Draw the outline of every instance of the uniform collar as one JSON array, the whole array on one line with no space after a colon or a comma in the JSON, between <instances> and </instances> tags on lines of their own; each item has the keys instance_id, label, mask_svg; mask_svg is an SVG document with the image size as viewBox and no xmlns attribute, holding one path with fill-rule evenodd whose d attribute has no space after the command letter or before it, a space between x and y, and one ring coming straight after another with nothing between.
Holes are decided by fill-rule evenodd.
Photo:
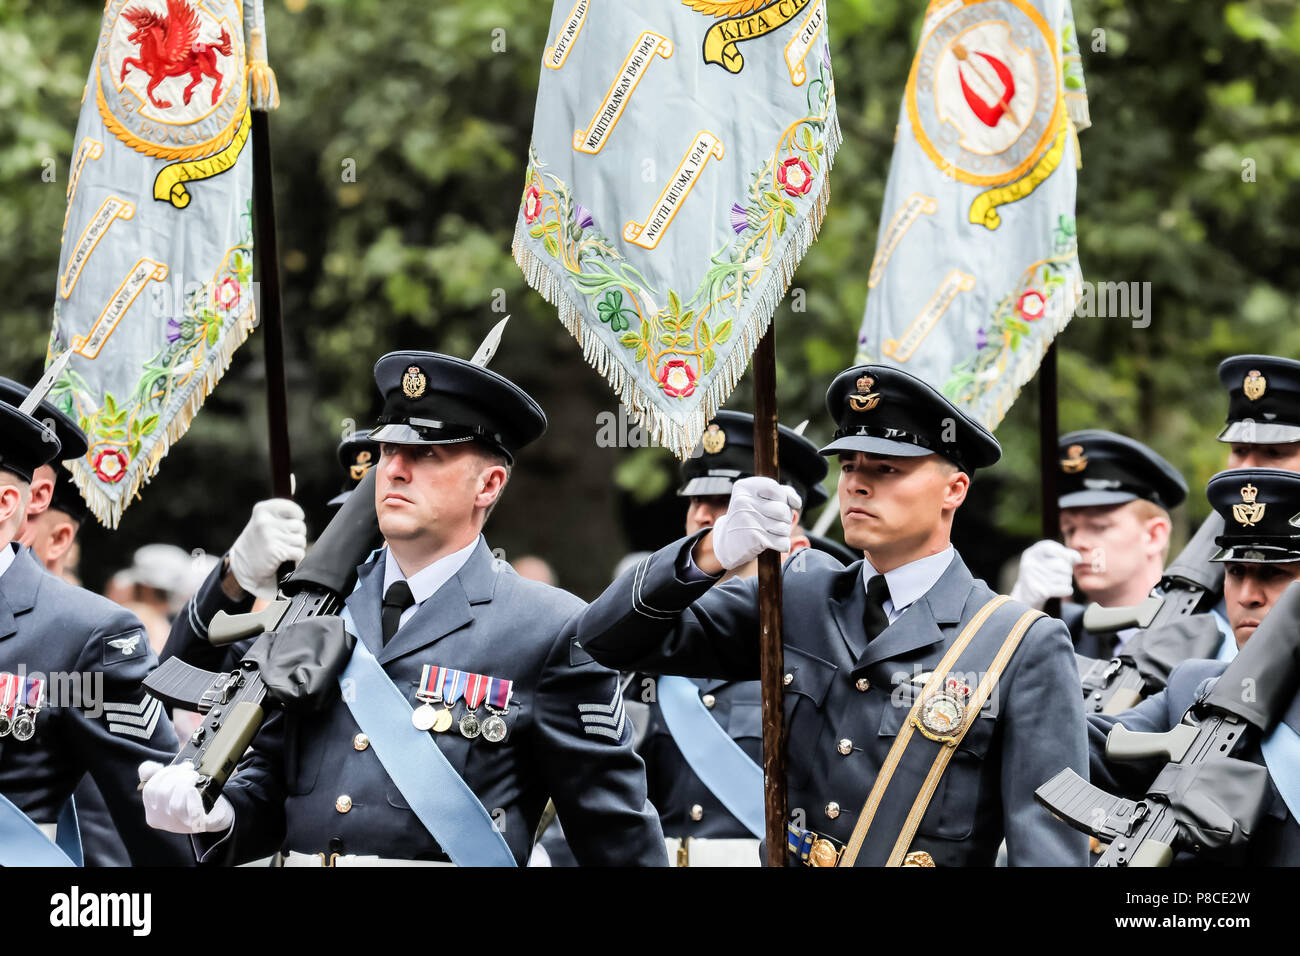
<instances>
[{"instance_id":1,"label":"uniform collar","mask_svg":"<svg viewBox=\"0 0 1300 956\"><path fill-rule=\"evenodd\" d=\"M480 534L465 547L439 559L409 577L405 576L389 548L385 548L385 561L383 585L381 594L386 594L390 585L399 580L405 580L409 586L417 606L429 598L462 569L483 539Z\"/></svg>"},{"instance_id":2,"label":"uniform collar","mask_svg":"<svg viewBox=\"0 0 1300 956\"><path fill-rule=\"evenodd\" d=\"M12 564L17 553L17 548L15 544L11 543L0 548L0 577L2 577Z\"/></svg>"},{"instance_id":3,"label":"uniform collar","mask_svg":"<svg viewBox=\"0 0 1300 956\"><path fill-rule=\"evenodd\" d=\"M884 573L895 617L929 591L938 581L950 565L956 552L950 544L944 551L916 560ZM864 558L861 577L864 590L870 578L880 573L874 567L868 558Z\"/></svg>"}]
</instances>

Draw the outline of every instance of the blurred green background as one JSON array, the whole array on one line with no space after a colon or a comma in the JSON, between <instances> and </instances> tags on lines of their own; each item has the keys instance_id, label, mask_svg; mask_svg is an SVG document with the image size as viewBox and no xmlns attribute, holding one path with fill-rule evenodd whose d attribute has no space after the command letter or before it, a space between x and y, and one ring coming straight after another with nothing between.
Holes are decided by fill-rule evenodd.
<instances>
[{"instance_id":1,"label":"blurred green background","mask_svg":"<svg viewBox=\"0 0 1300 956\"><path fill-rule=\"evenodd\" d=\"M509 253L551 5L477 0L266 0L270 58L280 83L282 106L271 118L288 343L291 428L298 495L316 532L329 517L324 502L342 482L333 447L347 429L366 426L379 407L370 372L375 357L394 348L423 348L468 355L491 324L493 291L502 290L513 321L493 367L531 391L551 417L549 434L526 454L486 533L508 559L539 552L557 568L562 586L594 597L628 549L657 547L680 532L684 505L672 496L677 467L668 452L598 447L598 416L618 406L544 301L527 288ZM1221 357L1251 350L1297 356L1300 332L1291 321L1300 298L1300 4L1266 2L1076 0L1074 6L1094 126L1083 133L1078 212L1081 263L1089 281L1151 282L1151 327L1135 330L1128 319L1076 319L1060 339L1060 430L1104 426L1146 441L1182 469L1193 491L1177 520L1179 536L1209 511L1200 488L1224 462L1225 447L1214 441L1227 404L1213 371ZM822 396L833 375L852 361L900 100L924 5L920 0L827 0L843 146L836 160L830 213L793 283L806 291L806 312L778 311L779 399L785 423L809 419L814 441L830 437ZM0 266L6 300L0 315L0 374L34 382L41 370L49 328L72 137L103 7L69 0L5 0L0 7ZM91 523L83 532L82 575L95 588L141 544L156 540L220 552L230 545L254 501L269 494L261 336L252 337L191 428L113 534ZM975 482L975 495L958 520L957 541L972 568L987 578L1038 533L1036 402L1032 385L998 429L1005 459ZM752 408L748 375L728 407ZM58 181L41 180L50 159Z\"/></svg>"}]
</instances>

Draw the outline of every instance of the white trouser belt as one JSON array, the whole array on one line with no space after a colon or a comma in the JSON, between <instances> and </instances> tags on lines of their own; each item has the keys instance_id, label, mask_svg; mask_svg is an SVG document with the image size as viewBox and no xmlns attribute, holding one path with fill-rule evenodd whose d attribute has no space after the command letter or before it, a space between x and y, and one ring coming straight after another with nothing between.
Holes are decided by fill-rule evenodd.
<instances>
[{"instance_id":1,"label":"white trouser belt","mask_svg":"<svg viewBox=\"0 0 1300 956\"><path fill-rule=\"evenodd\" d=\"M756 867L761 865L759 840L751 838L719 839L697 838L665 838L670 866L709 867Z\"/></svg>"},{"instance_id":2,"label":"white trouser belt","mask_svg":"<svg viewBox=\"0 0 1300 956\"><path fill-rule=\"evenodd\" d=\"M450 867L455 865L444 861L407 860L386 858L371 855L329 854L322 853L310 854L291 851L284 856L283 865L287 867Z\"/></svg>"}]
</instances>

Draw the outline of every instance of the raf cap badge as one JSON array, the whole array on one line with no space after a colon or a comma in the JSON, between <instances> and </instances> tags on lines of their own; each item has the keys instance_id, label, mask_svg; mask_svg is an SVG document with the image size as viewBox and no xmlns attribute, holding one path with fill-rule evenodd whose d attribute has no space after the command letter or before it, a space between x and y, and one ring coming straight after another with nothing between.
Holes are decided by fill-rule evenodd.
<instances>
[{"instance_id":1,"label":"raf cap badge","mask_svg":"<svg viewBox=\"0 0 1300 956\"><path fill-rule=\"evenodd\" d=\"M404 395L410 399L418 399L425 393L427 378L419 367L412 365L405 372L402 379L402 387Z\"/></svg>"},{"instance_id":2,"label":"raf cap badge","mask_svg":"<svg viewBox=\"0 0 1300 956\"><path fill-rule=\"evenodd\" d=\"M349 475L352 481L361 481L373 464L371 451L367 449L361 449L356 455L354 463L349 470Z\"/></svg>"},{"instance_id":3,"label":"raf cap badge","mask_svg":"<svg viewBox=\"0 0 1300 956\"><path fill-rule=\"evenodd\" d=\"M874 384L874 379L869 376L861 376L856 382L857 394L849 395L849 403L852 410L860 412L869 411L875 408L880 399L879 393L874 393L870 391Z\"/></svg>"},{"instance_id":4,"label":"raf cap badge","mask_svg":"<svg viewBox=\"0 0 1300 956\"><path fill-rule=\"evenodd\" d=\"M1243 390L1247 399L1255 401L1265 394L1267 383L1266 379L1259 370L1253 369L1248 372L1243 382Z\"/></svg>"},{"instance_id":5,"label":"raf cap badge","mask_svg":"<svg viewBox=\"0 0 1300 956\"><path fill-rule=\"evenodd\" d=\"M1252 485L1248 484L1240 489L1242 503L1232 505L1233 518L1242 526L1252 526L1262 519L1266 506L1264 502L1255 502L1259 490Z\"/></svg>"},{"instance_id":6,"label":"raf cap badge","mask_svg":"<svg viewBox=\"0 0 1300 956\"><path fill-rule=\"evenodd\" d=\"M1067 449L1067 457L1060 460L1062 470L1067 474L1075 474L1084 470L1088 462L1082 445L1074 444Z\"/></svg>"},{"instance_id":7,"label":"raf cap badge","mask_svg":"<svg viewBox=\"0 0 1300 956\"><path fill-rule=\"evenodd\" d=\"M702 438L702 444L705 452L711 454L717 454L723 449L726 443L726 434L717 423L711 423Z\"/></svg>"}]
</instances>

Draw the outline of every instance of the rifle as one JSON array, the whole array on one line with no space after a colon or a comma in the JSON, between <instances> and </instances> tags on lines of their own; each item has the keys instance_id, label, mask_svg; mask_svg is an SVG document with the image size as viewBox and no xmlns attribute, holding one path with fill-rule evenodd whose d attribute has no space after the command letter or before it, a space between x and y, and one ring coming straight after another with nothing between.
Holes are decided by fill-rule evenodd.
<instances>
[{"instance_id":1,"label":"rifle","mask_svg":"<svg viewBox=\"0 0 1300 956\"><path fill-rule=\"evenodd\" d=\"M1149 628L1159 627L1213 607L1222 591L1224 570L1221 564L1212 563L1210 559L1218 550L1215 540L1224 530L1222 517L1215 511L1205 521L1168 568L1149 596L1139 604L1131 606L1104 608L1094 602L1084 610L1083 625L1087 630L1098 633L1108 633L1130 627Z\"/></svg>"},{"instance_id":2,"label":"rifle","mask_svg":"<svg viewBox=\"0 0 1300 956\"><path fill-rule=\"evenodd\" d=\"M1162 626L1149 628L1131 637L1116 657L1108 661L1076 655L1087 711L1115 715L1134 706L1144 698L1163 689L1173 668L1184 660L1215 657L1223 637L1212 614L1199 613L1181 618Z\"/></svg>"},{"instance_id":3,"label":"rifle","mask_svg":"<svg viewBox=\"0 0 1300 956\"><path fill-rule=\"evenodd\" d=\"M1119 657L1107 661L1075 654L1085 701L1085 711L1111 715L1120 713L1136 705L1144 695L1144 679L1135 666Z\"/></svg>"},{"instance_id":4,"label":"rifle","mask_svg":"<svg viewBox=\"0 0 1300 956\"><path fill-rule=\"evenodd\" d=\"M1248 842L1264 810L1269 791L1268 768L1230 755L1251 728L1262 735L1272 728L1300 689L1300 582L1290 583L1255 633L1203 700L1191 707L1183 722L1166 733L1134 733L1117 723L1106 741L1106 758L1117 761L1163 758L1167 761L1141 800L1129 800L1104 792L1067 767L1035 792L1035 799L1068 825L1110 843L1097 866L1169 866L1177 849L1219 849Z\"/></svg>"},{"instance_id":5,"label":"rifle","mask_svg":"<svg viewBox=\"0 0 1300 956\"><path fill-rule=\"evenodd\" d=\"M209 626L209 641L218 647L256 636L257 640L233 670L217 673L194 667L174 657L164 662L143 681L147 690L168 706L196 710L205 718L171 763L191 762L200 775L197 785L206 810L211 810L237 763L263 723L268 692L277 703L292 706L318 706L347 662L354 642L337 616L356 579L356 569L382 541L374 504L374 473L372 469L336 514L298 568L281 582L277 599L262 611L233 616L219 611Z\"/></svg>"}]
</instances>

